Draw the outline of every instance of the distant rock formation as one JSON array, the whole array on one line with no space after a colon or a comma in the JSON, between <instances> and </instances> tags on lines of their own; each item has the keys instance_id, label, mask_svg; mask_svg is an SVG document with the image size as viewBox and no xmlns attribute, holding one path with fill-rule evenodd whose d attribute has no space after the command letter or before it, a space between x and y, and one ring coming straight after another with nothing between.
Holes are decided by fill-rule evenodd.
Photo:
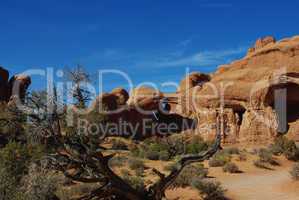
<instances>
[{"instance_id":1,"label":"distant rock formation","mask_svg":"<svg viewBox=\"0 0 299 200\"><path fill-rule=\"evenodd\" d=\"M210 75L202 73L194 72L185 77L180 83L179 90L181 92L185 91L196 86L201 86L205 83L209 81L210 81L211 78Z\"/></svg>"},{"instance_id":2,"label":"distant rock formation","mask_svg":"<svg viewBox=\"0 0 299 200\"><path fill-rule=\"evenodd\" d=\"M137 140L141 140L151 136L161 136L174 133L178 133L184 130L194 128L195 123L192 119L186 118L176 113L169 113L169 110L163 110L163 106L161 105L161 101L164 97L163 93L152 88L148 87L140 87L132 90L129 98L128 92L121 88L114 89L113 92L101 94L93 104L94 108L110 111L106 113L106 122L111 125L112 124L120 126L126 124L131 127L120 133L114 133L126 137L131 137ZM164 131L158 126L163 123L165 125L178 125L172 129L169 133L164 127ZM106 130L113 131L113 127Z\"/></svg>"},{"instance_id":3,"label":"distant rock formation","mask_svg":"<svg viewBox=\"0 0 299 200\"><path fill-rule=\"evenodd\" d=\"M141 87L135 88L130 92L130 97L128 101L128 104L131 105L138 106L139 108L147 111L156 110L159 108L159 100L163 98L164 94L156 89L150 87L146 87L145 86Z\"/></svg>"},{"instance_id":4,"label":"distant rock formation","mask_svg":"<svg viewBox=\"0 0 299 200\"><path fill-rule=\"evenodd\" d=\"M209 84L204 84L200 87L196 86L187 91L179 90L180 98L180 104L176 110L187 117L190 113L190 106L195 107L200 114L200 120L199 124L210 125L215 122L216 112L221 105L221 91L224 91L223 100L225 111L224 120L226 124L226 129L223 136L224 142L232 144L239 143L249 144L268 143L272 141L278 134L285 134L292 139L299 140L299 36L282 40L277 42L273 37L267 37L258 39L254 46L243 59L235 61L230 64L220 66L210 79ZM206 129L202 129L201 133L207 138L212 137ZM285 112L283 106L284 96L287 106Z\"/></svg>"},{"instance_id":5,"label":"distant rock formation","mask_svg":"<svg viewBox=\"0 0 299 200\"><path fill-rule=\"evenodd\" d=\"M16 75L12 76L9 80L9 73L7 70L0 66L0 101L8 103L9 101L18 98L20 98L22 101L25 97L26 92L31 83L31 79L29 76L23 75Z\"/></svg>"}]
</instances>

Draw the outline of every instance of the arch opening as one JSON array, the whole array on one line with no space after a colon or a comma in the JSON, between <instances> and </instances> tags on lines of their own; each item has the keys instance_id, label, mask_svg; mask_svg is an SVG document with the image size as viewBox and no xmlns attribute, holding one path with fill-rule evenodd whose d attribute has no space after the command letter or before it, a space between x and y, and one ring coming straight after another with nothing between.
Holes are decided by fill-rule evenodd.
<instances>
[{"instance_id":1,"label":"arch opening","mask_svg":"<svg viewBox=\"0 0 299 200\"><path fill-rule=\"evenodd\" d=\"M290 124L295 121L299 120L299 85L295 83L286 83L284 84L276 85L271 87L268 92L266 96L265 103L266 106L270 106L275 112L277 116L278 124L278 132L284 134L288 132Z\"/></svg>"}]
</instances>

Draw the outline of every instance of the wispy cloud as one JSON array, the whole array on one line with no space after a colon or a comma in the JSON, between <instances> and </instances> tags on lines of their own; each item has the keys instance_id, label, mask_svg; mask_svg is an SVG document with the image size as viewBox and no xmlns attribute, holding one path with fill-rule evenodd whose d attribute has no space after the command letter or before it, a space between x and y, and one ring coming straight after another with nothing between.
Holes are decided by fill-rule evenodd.
<instances>
[{"instance_id":1,"label":"wispy cloud","mask_svg":"<svg viewBox=\"0 0 299 200\"><path fill-rule=\"evenodd\" d=\"M178 57L171 57L165 58L162 60L153 62L147 64L153 65L151 66L166 67L187 66L206 66L223 64L230 61L233 58L235 58L235 56L243 54L246 50L246 48L242 47L235 49L231 49L212 51L204 51L196 53L182 57L176 58Z\"/></svg>"},{"instance_id":2,"label":"wispy cloud","mask_svg":"<svg viewBox=\"0 0 299 200\"><path fill-rule=\"evenodd\" d=\"M246 51L246 46L237 48L218 50L202 51L193 53L177 50L177 51L153 53L130 53L114 49L107 49L103 51L96 52L82 59L83 62L100 64L107 66L122 66L142 68L142 67L146 68L151 67L157 68L178 67L215 67L218 65L227 63L243 55Z\"/></svg>"},{"instance_id":3,"label":"wispy cloud","mask_svg":"<svg viewBox=\"0 0 299 200\"><path fill-rule=\"evenodd\" d=\"M181 41L179 44L179 46L185 47L189 45L192 41L192 39L188 39Z\"/></svg>"}]
</instances>

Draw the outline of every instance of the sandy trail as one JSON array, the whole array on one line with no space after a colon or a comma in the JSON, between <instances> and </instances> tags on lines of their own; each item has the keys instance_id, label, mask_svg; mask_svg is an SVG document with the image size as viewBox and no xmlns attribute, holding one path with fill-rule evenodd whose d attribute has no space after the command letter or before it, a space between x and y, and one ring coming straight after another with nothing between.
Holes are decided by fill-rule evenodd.
<instances>
[{"instance_id":1,"label":"sandy trail","mask_svg":"<svg viewBox=\"0 0 299 200\"><path fill-rule=\"evenodd\" d=\"M299 200L299 181L293 181L290 176L289 172L294 163L289 161L282 157L277 157L277 161L282 165L280 166L273 167L273 170L269 170L263 169L258 168L253 165L253 161L257 159L257 157L248 155L248 160L245 162L239 162L235 160L234 161L240 168L244 173L234 174L224 173L221 167L213 168L209 168L209 176L212 178L209 180L213 180L221 182L222 186L227 190L226 196L231 200ZM191 188L186 188L184 189L180 188L175 190L169 190L167 193L167 197L171 200L201 200L197 191ZM207 161L204 165L208 166Z\"/></svg>"},{"instance_id":2,"label":"sandy trail","mask_svg":"<svg viewBox=\"0 0 299 200\"><path fill-rule=\"evenodd\" d=\"M278 167L273 170L252 169L254 168L246 169L250 172L239 174L224 174L218 169L213 172L217 180L221 182L224 188L228 189L227 196L233 200L299 200L299 183L291 180L289 172L291 165L287 163L287 164L282 167Z\"/></svg>"},{"instance_id":3,"label":"sandy trail","mask_svg":"<svg viewBox=\"0 0 299 200\"><path fill-rule=\"evenodd\" d=\"M274 200L299 200L299 195L298 191L287 191L283 184L290 184L290 179L288 171L280 171L278 172L267 173L263 175L240 175L240 176L228 179L222 178L224 179L219 179L222 183L224 187L228 189L228 196L235 200L267 200L265 199Z\"/></svg>"}]
</instances>

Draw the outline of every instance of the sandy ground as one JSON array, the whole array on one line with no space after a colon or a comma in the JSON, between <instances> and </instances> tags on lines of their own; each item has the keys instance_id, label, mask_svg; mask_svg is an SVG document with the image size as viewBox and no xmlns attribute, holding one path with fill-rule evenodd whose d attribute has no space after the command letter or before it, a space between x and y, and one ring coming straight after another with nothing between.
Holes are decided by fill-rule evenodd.
<instances>
[{"instance_id":1,"label":"sandy ground","mask_svg":"<svg viewBox=\"0 0 299 200\"><path fill-rule=\"evenodd\" d=\"M289 172L293 163L286 160L286 159L279 157L278 160L281 166L272 168L274 169L272 170L259 169L254 167L252 163L254 158L249 158L249 160L245 162L236 162L240 168L244 172L239 174L227 174L222 172L222 169L216 168L210 168L210 176L215 177L215 179L221 182L223 186L227 189L227 198L234 200L299 200L299 183L292 180L290 176Z\"/></svg>"},{"instance_id":2,"label":"sandy ground","mask_svg":"<svg viewBox=\"0 0 299 200\"><path fill-rule=\"evenodd\" d=\"M293 164L293 162L288 161L281 157L276 158L282 166L273 167L273 170L266 170L257 168L251 163L257 158L253 156L249 156L247 162L242 162L234 161L240 168L244 173L234 174L223 173L222 168L209 168L209 175L211 178L211 180L219 181L227 191L226 196L231 200L299 200L299 182L292 181L289 172ZM196 191L190 188L171 190L167 192L167 197L172 200L199 200L201 199ZM207 166L207 163L204 164Z\"/></svg>"},{"instance_id":3,"label":"sandy ground","mask_svg":"<svg viewBox=\"0 0 299 200\"><path fill-rule=\"evenodd\" d=\"M276 157L276 159L281 165L273 167L272 170L260 169L253 165L253 161L258 157L247 153L247 161L238 161L235 156L232 161L237 164L243 173L234 174L224 173L221 167L219 168L209 168L209 179L221 182L222 186L227 189L226 196L230 200L299 200L299 182L293 181L290 176L289 171L294 163L287 160L283 157ZM174 190L168 190L166 194L169 200L201 200L198 191L191 188L179 188ZM165 165L169 164L169 163L158 161L146 161L146 165L150 167L149 169L153 167L165 173L163 169ZM150 184L156 181L158 177L151 173L151 170L147 170L146 174L147 174L146 182ZM208 163L204 162L205 166L208 167Z\"/></svg>"}]
</instances>

